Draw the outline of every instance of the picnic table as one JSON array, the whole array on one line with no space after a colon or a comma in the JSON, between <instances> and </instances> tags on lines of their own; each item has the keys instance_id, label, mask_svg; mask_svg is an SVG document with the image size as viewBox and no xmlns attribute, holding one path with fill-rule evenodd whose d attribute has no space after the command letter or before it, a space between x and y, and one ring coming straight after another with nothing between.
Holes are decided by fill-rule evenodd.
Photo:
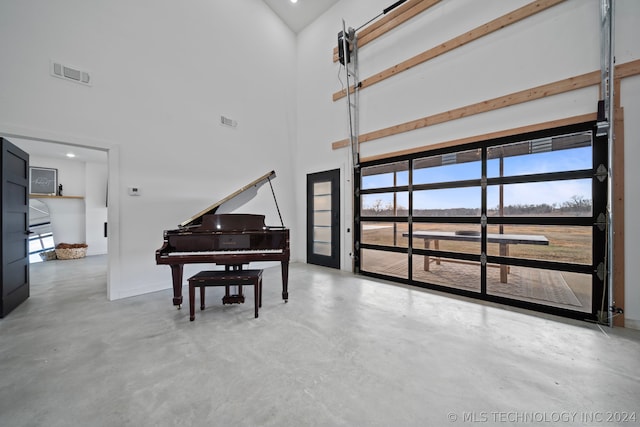
<instances>
[{"instance_id":1,"label":"picnic table","mask_svg":"<svg viewBox=\"0 0 640 427\"><path fill-rule=\"evenodd\" d=\"M432 241L434 242L434 249L439 250L439 240L479 242L481 238L480 232L462 230L453 232L439 231L413 231L413 238L424 239L424 248L429 249ZM500 256L509 256L509 245L516 244L549 245L549 241L545 236L539 235L505 234L499 234L489 233L487 236L487 243L498 243ZM508 266L504 265L500 265L500 281L507 284ZM429 255L424 255L424 270L429 272L429 265L431 260ZM440 257L435 257L436 264L440 266ZM403 237L408 237L410 233L403 233Z\"/></svg>"}]
</instances>

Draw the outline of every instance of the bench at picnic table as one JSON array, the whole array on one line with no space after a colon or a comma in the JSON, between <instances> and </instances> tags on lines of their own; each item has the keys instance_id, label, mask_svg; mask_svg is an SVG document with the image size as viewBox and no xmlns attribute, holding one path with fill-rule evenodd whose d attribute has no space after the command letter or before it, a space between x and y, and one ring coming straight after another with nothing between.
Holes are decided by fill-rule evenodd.
<instances>
[{"instance_id":1,"label":"bench at picnic table","mask_svg":"<svg viewBox=\"0 0 640 427\"><path fill-rule=\"evenodd\" d=\"M480 241L481 237L480 233L476 231L461 230L453 232L439 231L414 231L412 235L415 238L419 238L424 240L424 248L430 249L430 242L434 241L434 249L439 250L439 240L446 240L476 242ZM487 233L487 243L498 243L500 246L499 252L500 256L509 256L509 244L516 244L549 245L549 241L545 236L539 235L505 234ZM507 283L508 266L500 265L500 282ZM429 271L430 256L424 255L424 270ZM440 265L440 258L436 258L436 264ZM408 237L410 233L403 233L403 237Z\"/></svg>"}]
</instances>

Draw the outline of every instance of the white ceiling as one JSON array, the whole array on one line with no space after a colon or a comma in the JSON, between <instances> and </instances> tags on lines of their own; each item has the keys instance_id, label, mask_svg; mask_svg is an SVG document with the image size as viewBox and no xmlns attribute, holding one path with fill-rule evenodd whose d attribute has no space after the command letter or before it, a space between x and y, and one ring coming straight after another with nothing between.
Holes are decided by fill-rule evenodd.
<instances>
[{"instance_id":1,"label":"white ceiling","mask_svg":"<svg viewBox=\"0 0 640 427\"><path fill-rule=\"evenodd\" d=\"M44 157L56 159L61 159L73 161L96 163L107 163L107 155L106 151L57 143L35 140L23 139L11 137L5 138L32 156ZM72 153L76 156L72 158L67 157L67 153ZM37 166L44 166L42 165L34 165Z\"/></svg>"},{"instance_id":2,"label":"white ceiling","mask_svg":"<svg viewBox=\"0 0 640 427\"><path fill-rule=\"evenodd\" d=\"M320 16L340 0L298 0L295 4L288 0L263 0L287 25L293 31L297 33Z\"/></svg>"}]
</instances>

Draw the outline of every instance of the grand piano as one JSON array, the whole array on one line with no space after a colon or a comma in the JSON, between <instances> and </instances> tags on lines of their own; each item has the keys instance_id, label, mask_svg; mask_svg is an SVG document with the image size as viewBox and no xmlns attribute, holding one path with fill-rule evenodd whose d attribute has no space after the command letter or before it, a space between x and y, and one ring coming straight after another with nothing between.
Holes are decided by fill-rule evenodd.
<instances>
[{"instance_id":1,"label":"grand piano","mask_svg":"<svg viewBox=\"0 0 640 427\"><path fill-rule=\"evenodd\" d=\"M288 302L288 269L290 256L289 241L289 230L284 226L271 181L275 176L275 172L271 171L217 202L178 225L178 229L164 230L164 242L161 248L156 251L156 261L158 265L170 265L173 284L173 305L180 308L183 300L182 291L184 264L201 263L213 263L219 265L224 265L226 269L241 269L244 264L261 261L280 261L282 276L282 299ZM256 195L259 188L268 182L280 217L281 226L265 226L265 215L231 213Z\"/></svg>"}]
</instances>

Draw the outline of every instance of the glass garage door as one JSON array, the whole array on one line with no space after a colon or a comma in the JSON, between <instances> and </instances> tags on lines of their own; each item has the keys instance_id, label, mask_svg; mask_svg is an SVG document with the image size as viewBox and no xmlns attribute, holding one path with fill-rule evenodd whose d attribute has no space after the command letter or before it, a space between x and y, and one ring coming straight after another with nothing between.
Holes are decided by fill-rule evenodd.
<instances>
[{"instance_id":1,"label":"glass garage door","mask_svg":"<svg viewBox=\"0 0 640 427\"><path fill-rule=\"evenodd\" d=\"M360 273L411 284L571 317L595 319L599 311L606 310L604 276L606 191L607 187L607 141L596 138L591 123L458 147L421 153L401 158L362 164L358 177L356 231L357 269Z\"/></svg>"}]
</instances>

